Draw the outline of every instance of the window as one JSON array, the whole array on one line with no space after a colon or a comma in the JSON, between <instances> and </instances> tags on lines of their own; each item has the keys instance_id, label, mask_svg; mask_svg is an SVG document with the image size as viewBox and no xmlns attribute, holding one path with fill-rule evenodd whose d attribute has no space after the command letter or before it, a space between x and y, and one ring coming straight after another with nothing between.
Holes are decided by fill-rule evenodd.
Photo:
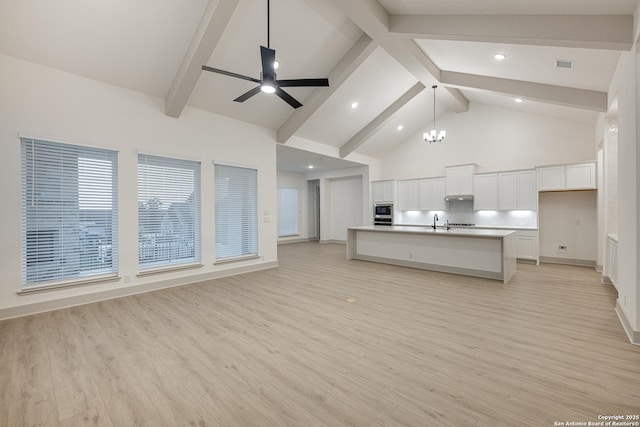
<instances>
[{"instance_id":1,"label":"window","mask_svg":"<svg viewBox=\"0 0 640 427\"><path fill-rule=\"evenodd\" d=\"M138 154L138 224L139 264L140 268L154 268L196 263L200 262L200 162L175 159L143 154Z\"/></svg>"},{"instance_id":2,"label":"window","mask_svg":"<svg viewBox=\"0 0 640 427\"><path fill-rule=\"evenodd\" d=\"M214 165L215 185L215 255L216 260L221 260L252 256L257 256L257 170L253 169L216 164Z\"/></svg>"},{"instance_id":3,"label":"window","mask_svg":"<svg viewBox=\"0 0 640 427\"><path fill-rule=\"evenodd\" d=\"M118 214L117 191L117 152L62 143L31 139L21 137L22 163L22 219L21 223L22 247L22 289L46 287L66 283L72 279L92 278L116 275L118 270Z\"/></svg>"},{"instance_id":4,"label":"window","mask_svg":"<svg viewBox=\"0 0 640 427\"><path fill-rule=\"evenodd\" d=\"M281 237L298 235L298 190L294 188L279 188L279 236Z\"/></svg>"}]
</instances>

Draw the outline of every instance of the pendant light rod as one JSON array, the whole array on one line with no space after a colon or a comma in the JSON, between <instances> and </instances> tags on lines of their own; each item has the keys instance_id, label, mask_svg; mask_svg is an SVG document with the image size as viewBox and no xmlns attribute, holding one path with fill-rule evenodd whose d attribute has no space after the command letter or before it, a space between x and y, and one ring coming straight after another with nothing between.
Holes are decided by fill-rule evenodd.
<instances>
[{"instance_id":1,"label":"pendant light rod","mask_svg":"<svg viewBox=\"0 0 640 427\"><path fill-rule=\"evenodd\" d=\"M437 87L437 85L433 85L432 88L434 93L433 100L433 106L434 126L433 124L434 129L437 129L436 122L436 101L435 90Z\"/></svg>"},{"instance_id":2,"label":"pendant light rod","mask_svg":"<svg viewBox=\"0 0 640 427\"><path fill-rule=\"evenodd\" d=\"M423 133L423 138L425 142L433 143L437 142L441 142L445 139L446 135L446 131L442 130L438 133L436 125L436 100L435 89L437 88L437 84L432 86L433 92L433 127L431 131Z\"/></svg>"},{"instance_id":3,"label":"pendant light rod","mask_svg":"<svg viewBox=\"0 0 640 427\"><path fill-rule=\"evenodd\" d=\"M270 48L270 0L267 0L267 48Z\"/></svg>"}]
</instances>

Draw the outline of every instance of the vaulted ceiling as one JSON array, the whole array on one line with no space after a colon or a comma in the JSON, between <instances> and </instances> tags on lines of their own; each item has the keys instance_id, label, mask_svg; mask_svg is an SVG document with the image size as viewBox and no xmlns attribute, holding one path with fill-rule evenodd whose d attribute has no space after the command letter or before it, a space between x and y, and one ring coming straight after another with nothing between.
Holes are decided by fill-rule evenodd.
<instances>
[{"instance_id":1,"label":"vaulted ceiling","mask_svg":"<svg viewBox=\"0 0 640 427\"><path fill-rule=\"evenodd\" d=\"M257 78L261 69L259 45L267 45L267 0L120 0L98 1L74 0L0 0L0 52L165 99L166 114L177 118L190 106L274 129L279 143L286 144L294 135L339 148L342 158L353 152L379 158L408 137L425 129L432 120L433 96L431 85L437 85L438 115L448 111L463 112L474 102L593 123L598 113L608 110L606 93L621 52L631 49L637 0L446 0L271 0L270 46L277 51L278 79L329 77L329 88L286 88L305 105L295 110L274 95L260 93L241 104L232 100L256 85L251 82L201 70L202 64ZM556 60L572 61L574 69L556 68ZM507 55L501 62L493 58L495 52ZM525 100L515 105L514 97Z\"/></svg>"}]
</instances>

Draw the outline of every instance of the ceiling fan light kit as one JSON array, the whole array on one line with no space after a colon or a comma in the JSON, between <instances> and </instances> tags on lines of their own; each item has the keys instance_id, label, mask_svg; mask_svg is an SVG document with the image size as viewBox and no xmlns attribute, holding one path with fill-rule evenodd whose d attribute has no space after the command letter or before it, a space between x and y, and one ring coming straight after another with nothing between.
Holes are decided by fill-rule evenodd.
<instances>
[{"instance_id":1,"label":"ceiling fan light kit","mask_svg":"<svg viewBox=\"0 0 640 427\"><path fill-rule=\"evenodd\" d=\"M275 50L270 48L270 1L267 0L267 47L260 46L262 69L261 78L259 79L203 65L202 70L211 72L258 83L259 85L234 99L235 102L243 102L261 92L270 94L274 93L294 108L298 108L303 105L288 93L281 88L286 87L329 87L328 78L297 79L277 80L275 70L278 66L275 57Z\"/></svg>"},{"instance_id":2,"label":"ceiling fan light kit","mask_svg":"<svg viewBox=\"0 0 640 427\"><path fill-rule=\"evenodd\" d=\"M436 103L435 90L437 87L437 85L433 85L432 88L434 92L433 103L433 127L430 131L423 134L423 138L425 142L432 143L436 143L443 142L446 136L446 130L437 131L436 122Z\"/></svg>"}]
</instances>

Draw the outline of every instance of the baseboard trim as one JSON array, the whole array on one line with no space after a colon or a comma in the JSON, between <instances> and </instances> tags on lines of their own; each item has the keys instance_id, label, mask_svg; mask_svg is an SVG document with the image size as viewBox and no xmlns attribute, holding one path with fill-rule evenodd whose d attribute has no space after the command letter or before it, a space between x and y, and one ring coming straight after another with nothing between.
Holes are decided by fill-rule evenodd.
<instances>
[{"instance_id":1,"label":"baseboard trim","mask_svg":"<svg viewBox=\"0 0 640 427\"><path fill-rule=\"evenodd\" d=\"M532 259L526 258L517 258L517 263L528 264L537 265L538 263L537 261Z\"/></svg>"},{"instance_id":2,"label":"baseboard trim","mask_svg":"<svg viewBox=\"0 0 640 427\"><path fill-rule=\"evenodd\" d=\"M613 285L613 283L610 278L609 276L602 276L601 278L601 282L602 284Z\"/></svg>"},{"instance_id":3,"label":"baseboard trim","mask_svg":"<svg viewBox=\"0 0 640 427\"><path fill-rule=\"evenodd\" d=\"M631 326L631 325L628 321L624 312L618 301L616 301L615 311L619 319L624 331L626 334L631 344L640 346L640 331L634 331Z\"/></svg>"},{"instance_id":4,"label":"baseboard trim","mask_svg":"<svg viewBox=\"0 0 640 427\"><path fill-rule=\"evenodd\" d=\"M342 244L346 245L346 240L329 239L327 240L320 240L319 242L323 244L328 244L326 243L333 244Z\"/></svg>"},{"instance_id":5,"label":"baseboard trim","mask_svg":"<svg viewBox=\"0 0 640 427\"><path fill-rule=\"evenodd\" d=\"M311 241L317 241L317 239L309 238L297 238L295 239L279 240L276 245L280 245L294 243L308 242Z\"/></svg>"},{"instance_id":6,"label":"baseboard trim","mask_svg":"<svg viewBox=\"0 0 640 427\"><path fill-rule=\"evenodd\" d=\"M205 273L179 278L164 280L121 288L111 289L90 294L70 296L52 300L39 302L4 308L0 308L0 320L3 320L46 312L76 306L129 296L167 288L176 287L198 283L230 276L264 270L278 267L278 261L272 261L259 264L238 267L212 272Z\"/></svg>"},{"instance_id":7,"label":"baseboard trim","mask_svg":"<svg viewBox=\"0 0 640 427\"><path fill-rule=\"evenodd\" d=\"M588 267L596 268L596 262L592 260L586 260L565 258L551 257L544 256L540 256L540 262L569 265Z\"/></svg>"},{"instance_id":8,"label":"baseboard trim","mask_svg":"<svg viewBox=\"0 0 640 427\"><path fill-rule=\"evenodd\" d=\"M504 281L503 273L456 267L418 262L409 260L404 260L378 257L374 256L357 254L353 259L401 266L453 274Z\"/></svg>"}]
</instances>

